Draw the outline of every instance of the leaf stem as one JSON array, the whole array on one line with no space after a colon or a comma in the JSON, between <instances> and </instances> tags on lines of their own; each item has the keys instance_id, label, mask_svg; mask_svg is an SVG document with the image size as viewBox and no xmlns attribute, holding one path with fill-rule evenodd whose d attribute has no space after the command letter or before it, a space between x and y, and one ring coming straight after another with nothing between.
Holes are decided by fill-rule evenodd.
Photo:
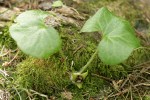
<instances>
[{"instance_id":1,"label":"leaf stem","mask_svg":"<svg viewBox=\"0 0 150 100\"><path fill-rule=\"evenodd\" d=\"M98 52L98 49L97 49L94 54L93 54L89 60L86 64L86 65L81 68L79 72L79 73L83 73L87 68L94 59Z\"/></svg>"}]
</instances>

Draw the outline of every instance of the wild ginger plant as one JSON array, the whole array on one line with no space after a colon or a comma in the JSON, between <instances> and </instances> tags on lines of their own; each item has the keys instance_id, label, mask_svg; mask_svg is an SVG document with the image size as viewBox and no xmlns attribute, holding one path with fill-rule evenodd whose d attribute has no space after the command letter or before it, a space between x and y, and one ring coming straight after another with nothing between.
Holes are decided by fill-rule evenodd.
<instances>
[{"instance_id":1,"label":"wild ginger plant","mask_svg":"<svg viewBox=\"0 0 150 100\"><path fill-rule=\"evenodd\" d=\"M96 55L98 54L98 55L102 62L108 65L116 65L123 62L124 61L129 57L133 50L139 47L140 45L140 43L138 39L136 38L134 30L131 26L129 22L121 18L117 17L113 14L105 7L104 7L97 11L97 12L94 16L87 20L87 21L81 30L81 32L101 32L102 37L101 41L100 41L96 51L95 52L91 57L91 58L87 63L86 65L82 67L80 71L72 74L72 80L79 88L82 87L82 82L78 82L79 78L79 75L83 79L87 76L87 72L83 73L87 68L90 64ZM80 79L81 81L81 78Z\"/></svg>"},{"instance_id":2,"label":"wild ginger plant","mask_svg":"<svg viewBox=\"0 0 150 100\"><path fill-rule=\"evenodd\" d=\"M102 38L95 53L93 54L85 66L82 67L80 71L71 73L71 78L72 82L78 86L80 88L82 87L83 81L86 77L89 71L85 72L88 67L93 60L97 53L102 62L109 65L115 65L120 63L124 61L129 57L133 50L139 47L140 45L139 40L136 38L134 30L128 22L112 14L107 8L104 7L99 10L98 10L96 14L87 21L81 30L81 32L102 32ZM32 56L39 58L47 58L51 55L57 52L61 49L61 40L59 34L52 26L53 23L46 24L45 19L49 16L53 16L47 12L46 12L39 10L30 10L32 11L28 11L24 12L17 17L15 21L16 23L11 26L9 31L12 37L17 43L18 47L25 53Z\"/></svg>"}]
</instances>

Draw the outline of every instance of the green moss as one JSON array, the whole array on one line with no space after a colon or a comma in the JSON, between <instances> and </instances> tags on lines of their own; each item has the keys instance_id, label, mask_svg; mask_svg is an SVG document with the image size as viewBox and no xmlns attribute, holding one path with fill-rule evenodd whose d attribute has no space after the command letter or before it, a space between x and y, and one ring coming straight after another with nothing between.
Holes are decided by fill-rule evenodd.
<instances>
[{"instance_id":1,"label":"green moss","mask_svg":"<svg viewBox=\"0 0 150 100\"><path fill-rule=\"evenodd\" d=\"M66 76L68 76L64 68L59 65L61 65L59 59L55 61L53 60L45 60L30 58L28 58L28 59L24 61L17 66L17 82L22 85L22 87L30 89L32 89L41 93L49 94L54 94L56 89L60 90L64 88L70 81L69 82L69 77Z\"/></svg>"},{"instance_id":2,"label":"green moss","mask_svg":"<svg viewBox=\"0 0 150 100\"><path fill-rule=\"evenodd\" d=\"M136 49L126 61L125 63L132 67L142 63L146 62L150 60L150 48L146 47L143 47Z\"/></svg>"},{"instance_id":3,"label":"green moss","mask_svg":"<svg viewBox=\"0 0 150 100\"><path fill-rule=\"evenodd\" d=\"M55 96L59 99L61 100L61 92L64 92L62 91L67 90L73 93L73 100L78 100L79 97L81 99L79 100L83 100L88 98L92 96L95 97L99 91L103 86L104 82L100 78L94 77L93 77L89 74L85 81L82 89L77 88L74 84L71 83L69 74L69 68L65 68L63 64L62 65L60 60L59 57L57 61L52 58L48 60L43 60L31 58L28 58L28 59L24 61L17 66L17 80L16 82L20 84L22 88L32 89L50 96Z\"/></svg>"},{"instance_id":4,"label":"green moss","mask_svg":"<svg viewBox=\"0 0 150 100\"><path fill-rule=\"evenodd\" d=\"M2 30L1 28L2 34L0 34L0 47L4 46L9 49L15 49L17 46L15 42L11 37L9 33L9 26L5 26Z\"/></svg>"}]
</instances>

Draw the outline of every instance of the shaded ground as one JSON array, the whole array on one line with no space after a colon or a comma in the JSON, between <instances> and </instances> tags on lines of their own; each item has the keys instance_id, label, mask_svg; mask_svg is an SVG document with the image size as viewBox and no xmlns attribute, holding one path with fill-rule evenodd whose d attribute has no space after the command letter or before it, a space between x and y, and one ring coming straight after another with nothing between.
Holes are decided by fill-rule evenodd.
<instances>
[{"instance_id":1,"label":"shaded ground","mask_svg":"<svg viewBox=\"0 0 150 100\"><path fill-rule=\"evenodd\" d=\"M18 0L1 0L0 3L1 4L0 11L0 51L1 49L0 58L0 71L1 75L0 80L0 100L10 100L8 99L17 100L30 100L37 97L37 100L43 100L47 99L52 100L95 100L115 100L113 99L122 100L149 100L150 96L150 76L149 78L150 70L150 25L149 0L92 0L64 0L63 3L68 7L56 8L51 8L52 1L50 0L45 1L39 0L22 1ZM78 33L86 20L96 12L100 7L107 6L109 10L113 12L117 15L124 18L130 22L135 29L138 38L140 38L143 47L136 50L133 53L127 61L119 65L113 66L109 66L102 63L98 57L93 61L89 69L89 74L84 83L82 89L78 89L70 80L70 74L72 70L79 70L81 66L84 66L92 54L93 54L100 39L100 35L97 33ZM54 24L56 28L59 32L63 41L63 57L61 53L58 53L46 60L42 60L33 58L23 54L19 49L18 51L16 44L9 35L8 28L11 24L16 16L27 9L39 9L46 10L53 13L57 14L58 21Z\"/></svg>"}]
</instances>

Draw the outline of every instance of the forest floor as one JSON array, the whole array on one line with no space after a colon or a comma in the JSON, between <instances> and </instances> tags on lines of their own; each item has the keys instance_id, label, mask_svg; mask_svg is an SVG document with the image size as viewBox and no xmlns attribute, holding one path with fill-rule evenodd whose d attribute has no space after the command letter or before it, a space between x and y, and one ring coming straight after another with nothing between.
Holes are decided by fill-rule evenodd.
<instances>
[{"instance_id":1,"label":"forest floor","mask_svg":"<svg viewBox=\"0 0 150 100\"><path fill-rule=\"evenodd\" d=\"M54 1L52 0L0 0L0 100L150 100L150 11L150 0L62 0L64 5L62 7L54 8L51 6ZM95 59L90 65L91 67L88 68L88 75L83 83L83 87L80 89L71 82L70 77L72 71L78 70L87 63L91 56L94 52L97 46L101 36L97 32L91 33L79 33L82 27L88 18L95 14L98 9L105 6L112 12L116 15L125 19L131 23L135 30L137 36L140 40L142 47L134 51L131 55L126 61L121 64L113 66L105 65L97 56ZM62 42L62 52L54 54L54 55L47 59L39 59L28 56L21 52L17 46L15 41L11 37L9 31L9 26L11 26L17 16L21 13L27 10L33 9L39 9L53 13L57 14L57 18L61 20L61 22L57 22L55 27L61 35Z\"/></svg>"}]
</instances>

